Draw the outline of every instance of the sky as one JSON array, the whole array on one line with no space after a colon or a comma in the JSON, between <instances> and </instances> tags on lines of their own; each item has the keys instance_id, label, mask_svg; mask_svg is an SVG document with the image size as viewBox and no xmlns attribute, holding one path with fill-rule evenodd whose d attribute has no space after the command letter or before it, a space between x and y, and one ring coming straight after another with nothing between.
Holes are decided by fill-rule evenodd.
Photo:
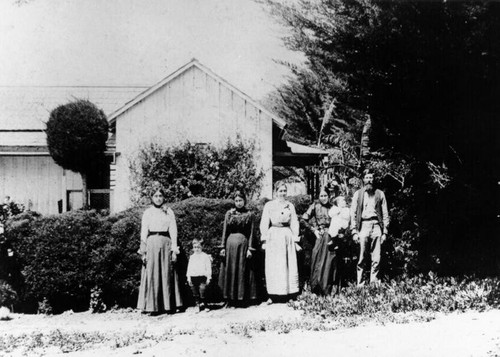
<instances>
[{"instance_id":1,"label":"sky","mask_svg":"<svg viewBox=\"0 0 500 357\"><path fill-rule=\"evenodd\" d=\"M2 0L0 6L0 86L95 85L153 85L190 60L195 58L234 85L258 101L282 83L288 73L285 67L274 61L281 60L298 63L303 60L302 56L285 48L281 39L287 32L260 5L250 0L31 0L22 5L16 5L15 0Z\"/></svg>"}]
</instances>

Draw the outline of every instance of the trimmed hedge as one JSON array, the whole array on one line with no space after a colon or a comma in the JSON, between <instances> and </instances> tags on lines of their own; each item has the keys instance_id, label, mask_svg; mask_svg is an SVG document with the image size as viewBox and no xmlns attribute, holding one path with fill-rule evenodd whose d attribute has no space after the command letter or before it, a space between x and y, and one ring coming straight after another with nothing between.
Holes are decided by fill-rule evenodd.
<instances>
[{"instance_id":1,"label":"trimmed hedge","mask_svg":"<svg viewBox=\"0 0 500 357\"><path fill-rule=\"evenodd\" d=\"M75 211L57 215L44 217L32 212L26 212L9 220L6 226L6 237L16 253L17 264L22 275L22 281L15 287L21 302L17 308L26 312L35 312L39 302L47 301L55 313L71 309L78 311L89 309L91 291L99 291L97 298L109 307L116 305L122 307L135 306L140 279L141 261L137 251L139 247L141 218L145 207L131 209L109 216L100 215L94 211ZM233 206L232 200L198 198L192 198L169 205L176 215L179 232L179 243L182 250L176 266L187 294L188 290L184 280L188 257L191 250L191 241L194 237L204 239L204 250L213 257L213 278L207 293L211 299L219 298L217 288L218 268L220 264L219 248L225 212ZM304 212L310 203L310 196L298 196L288 198L295 204L298 214ZM249 203L248 207L256 213L257 225L266 199Z\"/></svg>"},{"instance_id":2,"label":"trimmed hedge","mask_svg":"<svg viewBox=\"0 0 500 357\"><path fill-rule=\"evenodd\" d=\"M7 226L6 233L16 254L21 267L24 285L21 294L21 299L27 306L28 310L34 309L35 302L40 302L46 299L54 307L54 311L58 313L58 306L61 310L72 308L79 310L85 306L89 290L94 283L92 253L104 243L102 238L105 234L104 226L101 219L94 211L77 211L57 216L37 217L23 215Z\"/></svg>"}]
</instances>

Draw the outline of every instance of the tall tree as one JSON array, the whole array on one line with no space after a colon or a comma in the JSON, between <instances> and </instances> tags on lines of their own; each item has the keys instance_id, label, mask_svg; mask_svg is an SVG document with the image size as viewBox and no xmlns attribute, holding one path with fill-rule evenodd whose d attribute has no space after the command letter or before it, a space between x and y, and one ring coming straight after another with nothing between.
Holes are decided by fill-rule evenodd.
<instances>
[{"instance_id":1,"label":"tall tree","mask_svg":"<svg viewBox=\"0 0 500 357\"><path fill-rule=\"evenodd\" d=\"M491 213L498 209L490 195L497 190L498 164L494 158L498 157L498 122L500 90L500 3L482 2L339 0L301 0L291 3L267 0L274 15L290 29L290 36L284 40L289 48L303 52L308 60L303 68L293 68L296 75L272 97L278 112L290 120L293 133L312 142L317 141L323 118L332 99L336 99L336 115L349 125L339 126L332 120L330 128L323 128L323 134L335 144L345 135L356 139L350 143L359 147L363 127L358 121L370 120L370 143L364 142L363 156L381 167L391 161L395 164L402 162L401 171L392 173L399 185L412 183L418 197L419 215L432 225L427 234L440 237L444 249L457 249L454 260L461 254L470 261L477 250L479 235L483 246L489 249L499 244L490 238L496 218ZM367 146L372 155L366 155Z\"/></svg>"},{"instance_id":2,"label":"tall tree","mask_svg":"<svg viewBox=\"0 0 500 357\"><path fill-rule=\"evenodd\" d=\"M78 100L59 106L51 111L49 119L46 125L47 142L50 154L56 163L64 168L81 174L83 186L82 192L83 196L83 207L88 208L87 181L88 174L94 168L103 162L109 126L107 119L103 111L97 108L94 104L87 100Z\"/></svg>"}]
</instances>

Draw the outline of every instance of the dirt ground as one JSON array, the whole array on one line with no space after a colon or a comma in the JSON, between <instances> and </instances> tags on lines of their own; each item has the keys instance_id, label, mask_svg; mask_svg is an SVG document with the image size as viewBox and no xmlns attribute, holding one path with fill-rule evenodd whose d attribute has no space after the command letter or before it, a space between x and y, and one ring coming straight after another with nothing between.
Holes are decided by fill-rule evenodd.
<instances>
[{"instance_id":1,"label":"dirt ground","mask_svg":"<svg viewBox=\"0 0 500 357\"><path fill-rule=\"evenodd\" d=\"M246 329L245 326L260 326L262 321L268 321L269 326L284 326L288 323L304 323L307 319L285 304L255 306L243 309L222 309L198 313L190 309L183 313L150 317L133 310L99 314L67 312L56 316L11 314L12 320L0 322L0 336L5 343L0 345L0 356L137 356L251 356L330 356L390 356L465 356L500 356L500 310L443 315L430 322L379 325L372 323L352 328L342 328L331 331L289 330L285 328L262 332L255 328ZM74 348L68 350L63 343L35 344L33 338L46 339L48 335L67 336L71 341L82 335L96 333L107 338L86 345L79 350ZM8 339L22 341L14 348L6 348Z\"/></svg>"}]
</instances>

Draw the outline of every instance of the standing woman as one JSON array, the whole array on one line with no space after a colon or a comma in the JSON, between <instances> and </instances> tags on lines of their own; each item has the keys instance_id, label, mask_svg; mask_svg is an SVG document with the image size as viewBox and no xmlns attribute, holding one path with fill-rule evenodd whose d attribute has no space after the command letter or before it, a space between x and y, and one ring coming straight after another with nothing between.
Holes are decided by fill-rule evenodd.
<instances>
[{"instance_id":1,"label":"standing woman","mask_svg":"<svg viewBox=\"0 0 500 357\"><path fill-rule=\"evenodd\" d=\"M182 306L182 299L180 293L177 274L172 268L172 262L176 261L179 250L177 243L177 227L174 212L165 206L165 191L159 187L154 190L152 197L152 206L145 210L142 218L141 231L140 253L142 257L143 263L137 308L145 312L157 313L167 311L174 311Z\"/></svg>"},{"instance_id":2,"label":"standing woman","mask_svg":"<svg viewBox=\"0 0 500 357\"><path fill-rule=\"evenodd\" d=\"M311 268L310 283L312 292L323 295L327 295L332 292L332 288L336 279L336 254L333 248L327 244L330 242L328 231L331 219L328 212L331 208L329 193L323 187L319 194L318 200L309 207L307 211L303 214L302 219L303 224L313 232L315 240L311 256Z\"/></svg>"},{"instance_id":3,"label":"standing woman","mask_svg":"<svg viewBox=\"0 0 500 357\"><path fill-rule=\"evenodd\" d=\"M232 306L241 305L257 299L257 291L254 267L254 262L253 255L256 250L258 244L254 233L254 226L255 218L254 214L245 207L246 203L246 196L240 191L234 192L234 203L235 207L226 212L222 236L221 248L221 256L225 258L225 263L220 272L220 286L222 290L224 299Z\"/></svg>"},{"instance_id":4,"label":"standing woman","mask_svg":"<svg viewBox=\"0 0 500 357\"><path fill-rule=\"evenodd\" d=\"M267 292L271 296L267 303L270 303L278 297L285 297L299 292L299 283L296 250L296 244L299 240L299 225L295 209L293 204L285 199L287 192L286 184L282 181L275 183L275 199L266 203L263 210L260 226L262 246L265 251L265 272Z\"/></svg>"}]
</instances>

